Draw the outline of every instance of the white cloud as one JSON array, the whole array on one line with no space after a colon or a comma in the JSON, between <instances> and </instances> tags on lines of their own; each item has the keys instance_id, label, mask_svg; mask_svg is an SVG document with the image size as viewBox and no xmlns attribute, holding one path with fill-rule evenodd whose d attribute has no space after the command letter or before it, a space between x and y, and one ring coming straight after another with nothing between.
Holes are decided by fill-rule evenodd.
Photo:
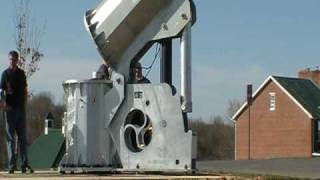
<instances>
[{"instance_id":1,"label":"white cloud","mask_svg":"<svg viewBox=\"0 0 320 180\"><path fill-rule=\"evenodd\" d=\"M256 87L259 86L268 75L263 68L253 65L246 66L240 67L233 67L229 69L225 68L221 68L215 67L212 65L201 64L199 63L194 66L193 79L193 105L194 109L193 112L192 117L202 117L207 119L211 116L218 115L225 115L225 111L229 100L231 100L235 98L241 100L245 97L246 84L251 83Z\"/></svg>"},{"instance_id":2,"label":"white cloud","mask_svg":"<svg viewBox=\"0 0 320 180\"><path fill-rule=\"evenodd\" d=\"M3 70L7 67L9 63L7 62L9 62L7 57L8 56L4 54L0 54L0 59L1 63L0 64L0 69L2 73L2 69Z\"/></svg>"},{"instance_id":3,"label":"white cloud","mask_svg":"<svg viewBox=\"0 0 320 180\"><path fill-rule=\"evenodd\" d=\"M51 58L44 58L39 64L40 70L35 73L28 81L28 88L30 92L37 93L45 91L52 93L57 101L61 103L63 95L64 94L62 86L63 81L70 79L87 79L92 77L92 72L97 70L102 60L96 59L85 59L67 58L63 57L59 58L55 58L49 57ZM0 64L0 70L1 72L8 67L9 63L7 55L2 53L0 56L1 63Z\"/></svg>"},{"instance_id":4,"label":"white cloud","mask_svg":"<svg viewBox=\"0 0 320 180\"><path fill-rule=\"evenodd\" d=\"M197 62L193 67L193 110L192 117L203 117L205 120L214 115L224 115L228 101L235 98L242 100L245 96L246 83L252 83L256 89L268 75L263 68L255 65L248 65L241 67L233 67L229 68L223 67L216 67L216 65ZM43 91L48 91L53 94L57 101L61 102L63 95L62 81L70 79L87 79L91 77L93 71L96 71L100 64L101 63L99 59L85 59L51 58L40 61L40 70L34 74L29 81L29 90L36 93ZM0 68L3 69L7 67L8 63L6 55L0 55L1 60L6 61L6 63L1 63ZM158 70L154 70L152 77L158 74ZM177 85L178 91L179 89L179 85Z\"/></svg>"},{"instance_id":5,"label":"white cloud","mask_svg":"<svg viewBox=\"0 0 320 180\"><path fill-rule=\"evenodd\" d=\"M29 81L29 90L36 93L43 91L47 91L51 92L55 96L56 100L61 101L63 96L63 90L62 85L63 81L70 79L86 79L91 78L92 72L97 70L101 62L99 60L95 59L90 60L86 59L76 59L58 58L56 59L45 59L40 62L40 70L34 74Z\"/></svg>"}]
</instances>

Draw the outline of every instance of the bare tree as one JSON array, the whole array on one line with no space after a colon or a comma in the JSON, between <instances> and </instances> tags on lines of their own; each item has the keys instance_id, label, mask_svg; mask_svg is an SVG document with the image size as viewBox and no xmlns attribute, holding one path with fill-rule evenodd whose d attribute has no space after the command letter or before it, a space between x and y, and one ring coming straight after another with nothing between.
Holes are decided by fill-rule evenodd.
<instances>
[{"instance_id":1,"label":"bare tree","mask_svg":"<svg viewBox=\"0 0 320 180\"><path fill-rule=\"evenodd\" d=\"M242 104L240 100L236 99L231 99L233 100L229 100L227 105L226 112L227 116L230 118L239 110Z\"/></svg>"},{"instance_id":2,"label":"bare tree","mask_svg":"<svg viewBox=\"0 0 320 180\"><path fill-rule=\"evenodd\" d=\"M15 38L17 49L19 53L20 57L20 62L19 60L18 66L26 72L27 78L30 78L35 72L39 70L38 65L44 54L40 50L40 41L44 31L44 27L40 28L35 25L34 21L31 20L31 5L30 0L15 0L16 14L15 21L16 29Z\"/></svg>"},{"instance_id":3,"label":"bare tree","mask_svg":"<svg viewBox=\"0 0 320 180\"><path fill-rule=\"evenodd\" d=\"M201 160L229 160L234 159L234 145L235 141L234 137L235 133L234 128L234 124L231 120L231 118L241 106L241 100L233 99L228 101L226 108L225 116L216 116L206 120L199 119L195 119L191 121L191 129L197 133L198 139L198 159Z\"/></svg>"}]
</instances>

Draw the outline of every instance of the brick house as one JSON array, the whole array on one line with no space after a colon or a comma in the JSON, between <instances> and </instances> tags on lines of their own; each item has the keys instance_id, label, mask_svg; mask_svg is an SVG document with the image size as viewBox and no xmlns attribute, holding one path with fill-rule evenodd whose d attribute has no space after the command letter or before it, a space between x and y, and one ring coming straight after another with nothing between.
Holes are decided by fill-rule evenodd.
<instances>
[{"instance_id":1,"label":"brick house","mask_svg":"<svg viewBox=\"0 0 320 180\"><path fill-rule=\"evenodd\" d=\"M256 159L280 158L297 157L311 157L319 152L320 147L318 133L320 125L320 90L314 82L305 77L307 79L270 76L264 82L257 90L252 97L251 105L249 107L247 102L239 109L233 117L235 124L235 160Z\"/></svg>"}]
</instances>

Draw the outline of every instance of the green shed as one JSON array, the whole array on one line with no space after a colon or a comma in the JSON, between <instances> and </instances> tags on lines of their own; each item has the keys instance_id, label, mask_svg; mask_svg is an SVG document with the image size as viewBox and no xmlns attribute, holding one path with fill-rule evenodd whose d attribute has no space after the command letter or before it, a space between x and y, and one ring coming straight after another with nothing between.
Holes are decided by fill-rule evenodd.
<instances>
[{"instance_id":1,"label":"green shed","mask_svg":"<svg viewBox=\"0 0 320 180\"><path fill-rule=\"evenodd\" d=\"M28 149L28 154L30 165L35 169L48 169L57 168L62 158L65 153L65 138L60 129L48 129L48 133L47 134L43 134L38 138L37 138L34 142Z\"/></svg>"}]
</instances>

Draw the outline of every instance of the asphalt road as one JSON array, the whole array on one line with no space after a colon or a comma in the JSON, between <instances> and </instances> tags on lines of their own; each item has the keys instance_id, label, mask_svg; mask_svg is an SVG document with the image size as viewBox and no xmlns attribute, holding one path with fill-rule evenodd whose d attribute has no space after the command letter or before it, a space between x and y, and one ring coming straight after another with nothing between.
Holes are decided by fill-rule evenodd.
<instances>
[{"instance_id":1,"label":"asphalt road","mask_svg":"<svg viewBox=\"0 0 320 180\"><path fill-rule=\"evenodd\" d=\"M143 180L168 180L166 179L175 180L229 180L238 179L231 175L175 175L145 174L63 174L65 175L60 174L56 171L35 171L35 174L22 174L18 172L14 174L9 174L6 172L0 172L0 179L33 180L85 180L89 179L96 180Z\"/></svg>"},{"instance_id":2,"label":"asphalt road","mask_svg":"<svg viewBox=\"0 0 320 180\"><path fill-rule=\"evenodd\" d=\"M300 159L280 159L264 160L228 161L203 161L197 162L197 167L200 171L217 172L224 172L233 173L248 174L271 175L283 176L290 177L305 178L316 179L320 179L320 158Z\"/></svg>"},{"instance_id":3,"label":"asphalt road","mask_svg":"<svg viewBox=\"0 0 320 180\"><path fill-rule=\"evenodd\" d=\"M316 179L320 179L320 158L314 158L310 159L282 159L262 160L240 161L201 161L197 162L197 167L199 171L202 175L198 176L196 175L190 176L150 175L113 175L102 176L88 175L61 175L57 172L51 171L44 172L39 171L34 174L30 175L22 175L18 173L13 175L10 175L5 172L0 172L0 179L5 178L21 178L25 180L28 179L47 179L45 180L54 179L178 179L232 179L236 176L240 179L244 179L238 177L246 177L242 175L252 175L256 178L251 179L257 179L256 177L268 175L269 176L271 175L287 177L305 178Z\"/></svg>"}]
</instances>

